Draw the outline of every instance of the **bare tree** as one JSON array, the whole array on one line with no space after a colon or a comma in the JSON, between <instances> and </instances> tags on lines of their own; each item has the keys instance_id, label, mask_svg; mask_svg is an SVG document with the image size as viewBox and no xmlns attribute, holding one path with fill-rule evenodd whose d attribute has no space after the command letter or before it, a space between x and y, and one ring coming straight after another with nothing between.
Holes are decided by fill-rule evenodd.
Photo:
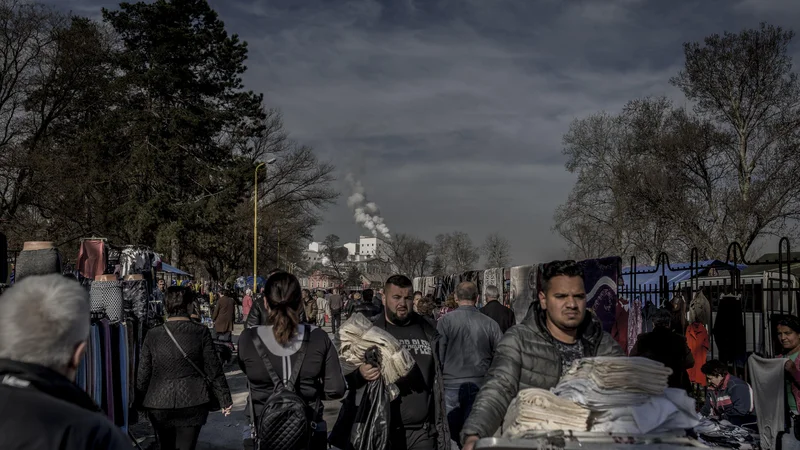
<instances>
[{"instance_id":1,"label":"bare tree","mask_svg":"<svg viewBox=\"0 0 800 450\"><path fill-rule=\"evenodd\" d=\"M431 264L430 259L432 248L431 244L423 240L408 234L398 233L390 240L385 242L386 251L383 257L393 268L398 273L404 274L410 277L422 277L429 273Z\"/></svg>"},{"instance_id":2,"label":"bare tree","mask_svg":"<svg viewBox=\"0 0 800 450\"><path fill-rule=\"evenodd\" d=\"M470 237L467 233L458 231L447 234L438 235L434 247L434 259L436 272L443 273L462 273L466 271L474 269L480 257L478 249L474 246Z\"/></svg>"},{"instance_id":3,"label":"bare tree","mask_svg":"<svg viewBox=\"0 0 800 450\"><path fill-rule=\"evenodd\" d=\"M496 232L488 235L481 248L482 253L486 259L487 268L498 268L507 267L511 265L510 246L509 240Z\"/></svg>"},{"instance_id":4,"label":"bare tree","mask_svg":"<svg viewBox=\"0 0 800 450\"><path fill-rule=\"evenodd\" d=\"M759 29L747 29L737 34L727 33L707 37L703 43L686 43L684 49L686 62L684 70L671 80L696 106L695 110L702 117L714 122L719 129L733 138L720 148L718 158L727 175L723 182L716 185L726 189L726 199L714 199L714 210L710 212L716 223L716 232L740 243L746 251L761 234L779 235L789 231L790 223L800 218L800 154L797 150L800 139L800 86L797 73L793 71L789 48L795 33L762 23Z\"/></svg>"},{"instance_id":5,"label":"bare tree","mask_svg":"<svg viewBox=\"0 0 800 450\"><path fill-rule=\"evenodd\" d=\"M792 234L794 221L800 217L800 154L796 150L800 141L800 87L787 50L793 34L765 24L760 29L709 36L704 43L685 44L686 68L672 80L696 106L694 114L661 97L630 101L619 115L603 113L575 121L564 139L568 170L578 174L578 180L567 203L556 211L554 229L569 241L571 253L588 258L613 254L624 256L634 255L652 261L661 250L685 260L691 248L697 247L703 258L726 258L727 243L737 241L747 251L759 235Z\"/></svg>"},{"instance_id":6,"label":"bare tree","mask_svg":"<svg viewBox=\"0 0 800 450\"><path fill-rule=\"evenodd\" d=\"M332 270L335 277L339 284L345 281L347 277L348 267L347 260L348 254L348 250L344 247L340 245L340 238L336 235L330 234L323 240L322 244L323 248L321 250L322 255L325 260L324 265Z\"/></svg>"}]
</instances>

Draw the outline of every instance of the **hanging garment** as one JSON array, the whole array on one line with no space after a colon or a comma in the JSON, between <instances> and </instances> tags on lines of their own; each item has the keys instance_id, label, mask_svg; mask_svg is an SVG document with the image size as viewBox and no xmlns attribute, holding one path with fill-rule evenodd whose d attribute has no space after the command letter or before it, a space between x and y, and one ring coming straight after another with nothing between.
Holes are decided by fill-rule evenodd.
<instances>
[{"instance_id":1,"label":"hanging garment","mask_svg":"<svg viewBox=\"0 0 800 450\"><path fill-rule=\"evenodd\" d=\"M640 300L636 299L630 304L628 316L627 345L626 354L630 354L631 351L636 343L638 336L642 334L643 330L643 326L642 305Z\"/></svg>"},{"instance_id":2,"label":"hanging garment","mask_svg":"<svg viewBox=\"0 0 800 450\"><path fill-rule=\"evenodd\" d=\"M713 336L717 347L719 351L718 359L722 362L728 364L733 363L738 358L742 357L746 352L746 331L743 316L741 302L737 296L725 295L720 300L718 310L715 318L713 330Z\"/></svg>"},{"instance_id":3,"label":"hanging garment","mask_svg":"<svg viewBox=\"0 0 800 450\"><path fill-rule=\"evenodd\" d=\"M422 283L423 277L415 277L412 282L412 287L414 292L422 292Z\"/></svg>"},{"instance_id":4,"label":"hanging garment","mask_svg":"<svg viewBox=\"0 0 800 450\"><path fill-rule=\"evenodd\" d=\"M122 282L122 290L123 308L126 313L143 321L147 311L147 305L149 297L148 290L148 285L146 280L127 280Z\"/></svg>"},{"instance_id":5,"label":"hanging garment","mask_svg":"<svg viewBox=\"0 0 800 450\"><path fill-rule=\"evenodd\" d=\"M489 269L484 272L483 287L481 294L484 304L486 300L486 288L489 286L493 286L497 288L500 294L499 298L502 302L504 289L503 270L502 268L492 268L494 269Z\"/></svg>"},{"instance_id":6,"label":"hanging garment","mask_svg":"<svg viewBox=\"0 0 800 450\"><path fill-rule=\"evenodd\" d=\"M700 370L707 360L707 355L710 348L709 336L706 328L701 322L695 322L688 326L685 336L695 362L694 367L688 369L689 378L691 382L705 387L707 384L705 374Z\"/></svg>"},{"instance_id":7,"label":"hanging garment","mask_svg":"<svg viewBox=\"0 0 800 450\"><path fill-rule=\"evenodd\" d=\"M516 323L522 323L529 309L538 296L537 273L537 266L533 265L531 266L519 266L511 268L510 306L516 317Z\"/></svg>"},{"instance_id":8,"label":"hanging garment","mask_svg":"<svg viewBox=\"0 0 800 450\"><path fill-rule=\"evenodd\" d=\"M776 441L779 433L785 430L785 402L775 400L785 398L785 386L784 379L785 373L784 364L789 359L781 358L766 359L755 355L751 355L748 362L759 432L761 440L761 449L770 450L777 447Z\"/></svg>"},{"instance_id":9,"label":"hanging garment","mask_svg":"<svg viewBox=\"0 0 800 450\"><path fill-rule=\"evenodd\" d=\"M421 292L423 292L423 296L432 295L434 294L436 287L436 277L426 277L425 280L425 289Z\"/></svg>"},{"instance_id":10,"label":"hanging garment","mask_svg":"<svg viewBox=\"0 0 800 450\"><path fill-rule=\"evenodd\" d=\"M15 282L19 282L27 276L46 275L55 273L62 274L62 262L60 252L55 248L46 248L48 249L30 250L23 250L18 256L16 260L15 273Z\"/></svg>"},{"instance_id":11,"label":"hanging garment","mask_svg":"<svg viewBox=\"0 0 800 450\"><path fill-rule=\"evenodd\" d=\"M707 326L711 324L711 307L710 303L701 290L700 292L699 290L691 302L688 309L688 322L690 323L699 322Z\"/></svg>"},{"instance_id":12,"label":"hanging garment","mask_svg":"<svg viewBox=\"0 0 800 450\"><path fill-rule=\"evenodd\" d=\"M101 240L85 240L81 242L77 263L78 269L83 277L94 280L98 276L104 274L107 268L108 262L108 257L106 249L105 242Z\"/></svg>"},{"instance_id":13,"label":"hanging garment","mask_svg":"<svg viewBox=\"0 0 800 450\"><path fill-rule=\"evenodd\" d=\"M8 261L8 244L6 235L0 232L0 253L3 257L3 259L0 263L0 283L7 284L9 283L9 275L10 273Z\"/></svg>"},{"instance_id":14,"label":"hanging garment","mask_svg":"<svg viewBox=\"0 0 800 450\"><path fill-rule=\"evenodd\" d=\"M654 328L652 318L659 308L651 302L651 301L647 299L642 311L643 313L643 324L642 324L644 332L651 332Z\"/></svg>"},{"instance_id":15,"label":"hanging garment","mask_svg":"<svg viewBox=\"0 0 800 450\"><path fill-rule=\"evenodd\" d=\"M621 298L617 301L615 316L616 314L616 319L611 331L612 338L617 342L624 351L628 354L628 348L627 344L628 338L628 329L629 315L628 308L630 303L626 300Z\"/></svg>"},{"instance_id":16,"label":"hanging garment","mask_svg":"<svg viewBox=\"0 0 800 450\"><path fill-rule=\"evenodd\" d=\"M681 336L685 335L686 325L686 302L680 293L675 295L670 302L670 310L672 314L671 321L671 328L673 332Z\"/></svg>"},{"instance_id":17,"label":"hanging garment","mask_svg":"<svg viewBox=\"0 0 800 450\"><path fill-rule=\"evenodd\" d=\"M108 318L113 322L117 322L123 320L123 307L122 284L118 281L96 281L92 283L90 291L90 299L91 311L97 313L105 313Z\"/></svg>"},{"instance_id":18,"label":"hanging garment","mask_svg":"<svg viewBox=\"0 0 800 450\"><path fill-rule=\"evenodd\" d=\"M511 283L510 279L511 275L511 268L504 268L503 271L503 304L508 307L510 307L510 293Z\"/></svg>"},{"instance_id":19,"label":"hanging garment","mask_svg":"<svg viewBox=\"0 0 800 450\"><path fill-rule=\"evenodd\" d=\"M587 294L587 309L593 310L603 325L603 330L610 333L616 320L616 315L615 311L618 298L618 290L617 283L621 275L622 260L618 257L610 257L606 258L586 260L580 262L584 272L584 283Z\"/></svg>"}]
</instances>

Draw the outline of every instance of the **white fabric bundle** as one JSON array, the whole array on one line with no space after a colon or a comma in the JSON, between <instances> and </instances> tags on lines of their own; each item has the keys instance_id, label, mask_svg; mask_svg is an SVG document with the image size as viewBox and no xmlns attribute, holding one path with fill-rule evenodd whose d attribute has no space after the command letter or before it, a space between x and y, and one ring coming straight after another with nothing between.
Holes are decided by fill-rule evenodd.
<instances>
[{"instance_id":1,"label":"white fabric bundle","mask_svg":"<svg viewBox=\"0 0 800 450\"><path fill-rule=\"evenodd\" d=\"M394 337L384 330L373 326L369 320L361 314L355 314L343 324L340 331L340 338L341 344L340 359L345 373L350 373L365 362L365 352L372 347L377 347L380 354L381 368L381 373L387 385L392 384L409 373L415 365L415 361L411 355Z\"/></svg>"},{"instance_id":2,"label":"white fabric bundle","mask_svg":"<svg viewBox=\"0 0 800 450\"><path fill-rule=\"evenodd\" d=\"M503 437L512 438L518 438L524 436L528 431L561 430L586 431L590 411L571 401L561 398L546 390L531 388L522 390L512 401L503 422Z\"/></svg>"},{"instance_id":3,"label":"white fabric bundle","mask_svg":"<svg viewBox=\"0 0 800 450\"><path fill-rule=\"evenodd\" d=\"M592 411L590 419L590 431L639 434L660 433L691 428L698 423L694 413L694 402L683 390L668 388L668 379L672 371L661 363L646 358L634 357L628 358L596 357L577 360L554 389L554 393Z\"/></svg>"},{"instance_id":4,"label":"white fabric bundle","mask_svg":"<svg viewBox=\"0 0 800 450\"><path fill-rule=\"evenodd\" d=\"M646 358L638 357L625 358L621 357L595 357L591 358L584 358L575 362L570 369L561 379L561 383L575 379L587 379L594 383L600 390L613 391L623 390L629 393L639 393L653 395L661 395L668 386L668 378L673 372L661 363Z\"/></svg>"}]
</instances>

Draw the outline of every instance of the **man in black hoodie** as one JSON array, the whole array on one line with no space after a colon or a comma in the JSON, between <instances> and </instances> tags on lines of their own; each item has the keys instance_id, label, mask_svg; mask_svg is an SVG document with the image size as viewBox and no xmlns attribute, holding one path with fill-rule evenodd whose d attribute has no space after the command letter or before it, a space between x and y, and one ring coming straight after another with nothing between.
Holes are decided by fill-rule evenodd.
<instances>
[{"instance_id":1,"label":"man in black hoodie","mask_svg":"<svg viewBox=\"0 0 800 450\"><path fill-rule=\"evenodd\" d=\"M71 281L58 274L43 276L31 276L18 283L0 297L0 449L130 449L132 444L122 432L106 417L88 395L74 384L77 369L85 352L90 329L90 304L87 293L76 281Z\"/></svg>"}]
</instances>

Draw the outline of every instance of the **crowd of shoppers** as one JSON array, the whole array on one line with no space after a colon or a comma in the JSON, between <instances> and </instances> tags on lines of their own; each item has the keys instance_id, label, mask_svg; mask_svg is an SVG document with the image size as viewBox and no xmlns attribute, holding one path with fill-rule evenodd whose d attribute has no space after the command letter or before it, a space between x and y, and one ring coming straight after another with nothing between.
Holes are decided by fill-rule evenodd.
<instances>
[{"instance_id":1,"label":"crowd of shoppers","mask_svg":"<svg viewBox=\"0 0 800 450\"><path fill-rule=\"evenodd\" d=\"M495 435L512 400L522 388L552 389L574 361L591 356L624 356L624 352L602 327L598 318L588 307L581 266L572 261L556 261L544 266L538 298L519 325L513 312L501 303L498 288L486 286L483 309L476 308L480 295L473 282L460 282L452 296L438 311L431 297L413 291L411 279L399 274L387 279L381 296L369 289L348 294L335 290L329 293L304 291L295 275L280 271L271 272L260 295L248 290L241 302L247 327L238 338L238 364L247 379L250 394L246 449L255 447L259 438L258 427L276 392L288 389L300 397L312 431L303 449L348 448L355 414L370 382L381 379L380 367L366 363L344 374L334 342L322 326L330 324L334 337L348 317L359 314L392 337L413 357L413 369L395 383L399 393L389 402L387 435L393 449L430 450L471 449L478 439ZM89 306L86 290L75 281L56 275L26 278L0 296L0 448L131 448L130 440L102 414L91 398L73 383L89 334ZM182 286L161 289L166 321L148 330L142 345L135 384L136 404L152 424L161 449L194 449L211 411L229 415L234 403L209 327L191 320L196 311L196 293ZM757 412L751 387L719 360L695 361L684 337L674 332L672 311L659 309L651 318L655 329L639 336L630 354L659 361L673 370L668 385L692 391L687 370L700 364L708 386L700 414L745 426L755 424ZM800 321L792 315L778 319L775 331L785 359L785 404L789 413L781 448L800 448L793 431L800 396ZM213 304L213 331L219 341L232 339L236 311L231 292L223 292ZM323 401L342 399L339 418L331 430L325 421Z\"/></svg>"}]
</instances>

